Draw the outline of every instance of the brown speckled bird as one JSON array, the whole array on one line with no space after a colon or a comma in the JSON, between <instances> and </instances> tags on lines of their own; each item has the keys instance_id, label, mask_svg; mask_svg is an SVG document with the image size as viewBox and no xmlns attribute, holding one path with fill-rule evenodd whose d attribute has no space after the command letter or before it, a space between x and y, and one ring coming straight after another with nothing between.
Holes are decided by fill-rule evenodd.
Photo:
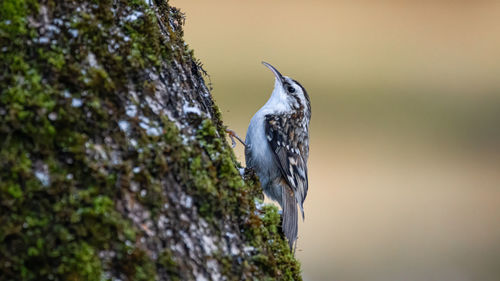
<instances>
[{"instance_id":1,"label":"brown speckled bird","mask_svg":"<svg viewBox=\"0 0 500 281\"><path fill-rule=\"evenodd\" d=\"M308 187L307 164L309 149L309 126L311 111L309 97L305 89L296 81L283 75L270 64L263 62L275 75L275 86L271 96L267 102L252 118L246 136L245 156L247 167L254 169L259 177L264 193L269 197L279 203L283 210L282 215L282 229L292 250L298 233L298 216L297 203L299 205L304 219L303 203L307 195Z\"/></svg>"}]
</instances>

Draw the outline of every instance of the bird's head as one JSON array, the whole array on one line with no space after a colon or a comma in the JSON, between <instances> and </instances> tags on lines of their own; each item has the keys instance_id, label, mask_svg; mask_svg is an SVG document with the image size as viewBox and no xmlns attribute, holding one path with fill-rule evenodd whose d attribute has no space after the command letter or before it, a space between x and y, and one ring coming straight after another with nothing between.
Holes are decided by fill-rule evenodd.
<instances>
[{"instance_id":1,"label":"bird's head","mask_svg":"<svg viewBox=\"0 0 500 281\"><path fill-rule=\"evenodd\" d=\"M283 106L287 107L292 110L303 110L310 115L310 104L309 97L306 91L302 85L295 80L283 75L274 67L270 64L266 62L262 62L262 64L269 68L275 76L275 86L271 97L269 101L279 107Z\"/></svg>"}]
</instances>

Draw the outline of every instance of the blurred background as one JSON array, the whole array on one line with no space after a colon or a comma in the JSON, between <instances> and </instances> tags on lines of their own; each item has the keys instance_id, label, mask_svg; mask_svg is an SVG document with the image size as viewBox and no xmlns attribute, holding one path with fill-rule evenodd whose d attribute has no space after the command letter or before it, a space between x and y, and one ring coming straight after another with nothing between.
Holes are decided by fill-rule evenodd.
<instances>
[{"instance_id":1,"label":"blurred background","mask_svg":"<svg viewBox=\"0 0 500 281\"><path fill-rule=\"evenodd\" d=\"M244 137L251 117L267 100L273 88L274 76L260 62L264 60L274 65L280 72L297 80L308 90L312 104L311 138L309 168L309 193L305 203L306 221L300 224L297 257L301 261L304 280L315 280L405 280L500 280L500 1L338 1L318 0L232 1L228 0L196 1L171 0L171 4L179 8L186 14L185 39L209 73L214 97L222 112L225 124ZM239 143L235 151L244 164L243 148Z\"/></svg>"}]
</instances>

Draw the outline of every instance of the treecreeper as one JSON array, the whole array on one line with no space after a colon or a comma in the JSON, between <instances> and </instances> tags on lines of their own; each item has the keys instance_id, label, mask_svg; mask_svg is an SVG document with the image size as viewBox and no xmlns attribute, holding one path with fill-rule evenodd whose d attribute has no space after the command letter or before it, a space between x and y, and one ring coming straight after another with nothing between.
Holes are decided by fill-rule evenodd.
<instances>
[{"instance_id":1,"label":"treecreeper","mask_svg":"<svg viewBox=\"0 0 500 281\"><path fill-rule=\"evenodd\" d=\"M303 204L308 192L308 184L307 165L309 150L309 126L311 115L310 99L304 87L296 81L282 74L270 64L263 62L273 73L275 77L274 89L266 104L255 113L249 125L246 136L245 155L247 167L254 169L258 176L264 192L271 199L278 202L282 209L282 230L288 240L290 249L293 250L298 234L298 215L297 204L299 206L304 220L304 211Z\"/></svg>"}]
</instances>

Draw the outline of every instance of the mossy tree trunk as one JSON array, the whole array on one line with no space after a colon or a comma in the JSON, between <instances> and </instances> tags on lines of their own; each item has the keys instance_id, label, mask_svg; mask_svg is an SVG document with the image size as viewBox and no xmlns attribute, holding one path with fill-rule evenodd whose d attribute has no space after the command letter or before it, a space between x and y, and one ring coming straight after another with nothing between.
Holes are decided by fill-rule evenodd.
<instances>
[{"instance_id":1,"label":"mossy tree trunk","mask_svg":"<svg viewBox=\"0 0 500 281\"><path fill-rule=\"evenodd\" d=\"M0 280L231 280L300 279L299 265L292 256L278 229L279 215L274 207L255 208L255 203L262 195L254 177L240 175L234 156L225 139L220 114L200 73L201 69L182 38L183 15L164 0L106 0L68 1L2 0L0 10L0 253Z\"/></svg>"}]
</instances>

